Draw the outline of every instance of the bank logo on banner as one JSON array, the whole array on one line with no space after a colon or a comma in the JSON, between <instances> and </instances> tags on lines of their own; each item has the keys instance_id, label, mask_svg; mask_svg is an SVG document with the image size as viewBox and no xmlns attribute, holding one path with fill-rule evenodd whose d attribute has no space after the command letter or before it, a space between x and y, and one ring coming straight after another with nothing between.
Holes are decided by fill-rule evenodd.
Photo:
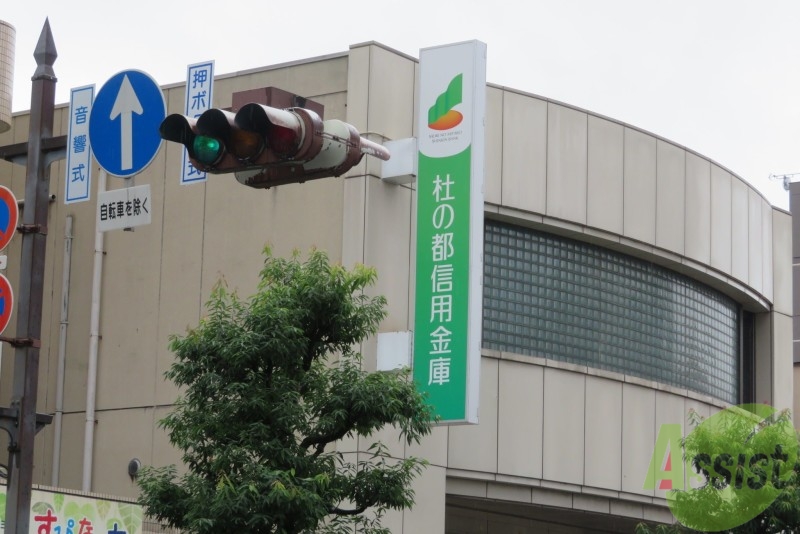
<instances>
[{"instance_id":1,"label":"bank logo on banner","mask_svg":"<svg viewBox=\"0 0 800 534\"><path fill-rule=\"evenodd\" d=\"M448 86L447 90L438 97L435 104L429 109L428 116L428 127L435 130L449 130L459 125L463 119L463 115L458 111L452 108L462 103L462 98L463 74L458 74L452 80Z\"/></svg>"}]
</instances>

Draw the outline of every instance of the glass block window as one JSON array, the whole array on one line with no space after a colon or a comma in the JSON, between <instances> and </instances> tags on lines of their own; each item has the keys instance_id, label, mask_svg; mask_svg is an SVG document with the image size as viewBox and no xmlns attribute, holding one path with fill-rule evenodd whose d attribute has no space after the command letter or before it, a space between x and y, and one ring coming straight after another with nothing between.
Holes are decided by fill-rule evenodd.
<instances>
[{"instance_id":1,"label":"glass block window","mask_svg":"<svg viewBox=\"0 0 800 534\"><path fill-rule=\"evenodd\" d=\"M739 306L732 299L690 278L649 262L590 244L487 219L485 223L483 341L484 348L535 356L622 373L702 393L730 403L739 402Z\"/></svg>"}]
</instances>

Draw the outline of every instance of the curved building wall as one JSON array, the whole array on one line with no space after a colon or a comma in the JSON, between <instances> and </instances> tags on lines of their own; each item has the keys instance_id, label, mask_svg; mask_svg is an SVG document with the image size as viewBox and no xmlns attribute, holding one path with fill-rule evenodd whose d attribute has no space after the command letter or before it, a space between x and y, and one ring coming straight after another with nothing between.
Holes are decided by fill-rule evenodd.
<instances>
[{"instance_id":1,"label":"curved building wall","mask_svg":"<svg viewBox=\"0 0 800 534\"><path fill-rule=\"evenodd\" d=\"M659 427L665 423L680 423L687 433L690 409L706 416L742 398L739 381L752 380L756 400L787 408L791 403L790 215L774 208L753 187L718 164L686 148L621 122L532 95L492 85L487 87L485 198L486 229L500 224L574 243L625 264L645 266L674 284L664 296L685 312L653 320L650 329L664 321L663 334L685 323L683 346L666 348L677 363L672 370L640 372L637 351L629 351L629 361L614 368L582 358L578 349L554 354L509 343L497 344L490 324L484 334L479 425L440 427L419 447L396 446L396 453L427 457L432 463L417 486L419 511L396 516L398 531L415 532L417 516L459 527L461 532L491 531L489 516L504 518L499 524L534 528L544 508L631 519L670 520L662 491L642 489ZM387 295L392 311L382 331L410 330L413 324L414 206L413 185L396 186L369 177L380 176L380 167L366 163L367 174L346 180L345 204L365 205L364 212L345 219L343 262L361 261L375 266L380 274L377 292ZM351 48L348 119L359 128L393 140L416 135L407 109L413 109L417 62L371 42ZM755 324L752 370L743 366L740 321L745 313ZM703 385L676 376L684 364L706 366L710 380ZM492 305L492 253L487 247L485 301ZM451 500L445 522L438 501L442 486ZM520 272L532 275L538 260L521 260ZM634 276L619 275L619 288L635 286ZM356 452L363 444L355 440L343 442L342 450ZM514 279L512 268L500 268L498 279ZM691 288L693 297L681 304L687 295L675 287ZM699 345L692 355L680 352L693 343ZM375 346L368 342L364 352L374 356ZM532 284L541 290L546 283L539 278ZM684 336L690 330L699 334L689 341ZM519 330L531 338L530 324ZM511 505L519 522L509 520ZM708 329L723 330L722 340Z\"/></svg>"}]
</instances>

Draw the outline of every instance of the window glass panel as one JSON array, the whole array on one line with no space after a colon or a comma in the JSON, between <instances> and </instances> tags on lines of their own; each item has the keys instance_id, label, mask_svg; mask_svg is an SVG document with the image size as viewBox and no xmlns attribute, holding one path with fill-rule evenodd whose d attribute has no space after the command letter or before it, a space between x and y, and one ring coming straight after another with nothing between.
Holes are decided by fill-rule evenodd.
<instances>
[{"instance_id":1,"label":"window glass panel","mask_svg":"<svg viewBox=\"0 0 800 534\"><path fill-rule=\"evenodd\" d=\"M739 395L739 307L732 299L692 279L652 263L593 245L491 220L485 220L483 346L491 349L536 356L618 372L702 393L735 404Z\"/></svg>"}]
</instances>

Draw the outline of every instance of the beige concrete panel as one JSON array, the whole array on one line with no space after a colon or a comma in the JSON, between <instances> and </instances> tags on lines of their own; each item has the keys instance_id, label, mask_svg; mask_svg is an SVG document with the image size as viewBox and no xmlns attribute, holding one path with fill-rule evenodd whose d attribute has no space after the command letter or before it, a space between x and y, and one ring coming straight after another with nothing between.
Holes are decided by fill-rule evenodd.
<instances>
[{"instance_id":1,"label":"beige concrete panel","mask_svg":"<svg viewBox=\"0 0 800 534\"><path fill-rule=\"evenodd\" d=\"M644 505L643 509L644 515L645 522L670 524L675 522L675 518L669 510L669 508Z\"/></svg>"},{"instance_id":2,"label":"beige concrete panel","mask_svg":"<svg viewBox=\"0 0 800 534\"><path fill-rule=\"evenodd\" d=\"M484 480L463 479L451 477L448 477L446 481L446 490L447 494L473 497L486 498L488 493L488 483Z\"/></svg>"},{"instance_id":3,"label":"beige concrete panel","mask_svg":"<svg viewBox=\"0 0 800 534\"><path fill-rule=\"evenodd\" d=\"M610 514L625 517L630 517L642 519L644 514L643 509L643 505L638 503L632 503L624 501L618 501L612 500L610 503Z\"/></svg>"},{"instance_id":4,"label":"beige concrete panel","mask_svg":"<svg viewBox=\"0 0 800 534\"><path fill-rule=\"evenodd\" d=\"M740 179L733 177L731 184L732 213L731 238L732 262L731 274L740 281L747 283L749 278L749 255L750 251L749 244L749 187Z\"/></svg>"},{"instance_id":5,"label":"beige concrete panel","mask_svg":"<svg viewBox=\"0 0 800 534\"><path fill-rule=\"evenodd\" d=\"M660 247L682 255L684 251L684 238L685 228L684 224L685 190L690 186L686 184L686 151L666 141L658 140L657 146L656 238L655 244Z\"/></svg>"},{"instance_id":6,"label":"beige concrete panel","mask_svg":"<svg viewBox=\"0 0 800 534\"><path fill-rule=\"evenodd\" d=\"M351 48L348 55L347 80L347 104L345 121L353 125L361 132L367 132L370 115L370 91L372 60L372 45L366 44ZM367 174L367 162L368 158L364 159L344 175L347 177Z\"/></svg>"},{"instance_id":7,"label":"beige concrete panel","mask_svg":"<svg viewBox=\"0 0 800 534\"><path fill-rule=\"evenodd\" d=\"M654 490L647 490L643 489L655 443L655 425L656 395L654 390L636 385L625 383L623 387L622 456L622 491L630 493L650 496L654 496Z\"/></svg>"},{"instance_id":8,"label":"beige concrete panel","mask_svg":"<svg viewBox=\"0 0 800 534\"><path fill-rule=\"evenodd\" d=\"M725 273L731 273L732 231L732 179L730 173L715 165L711 165L711 172L710 196L711 204L711 229L710 260L711 266Z\"/></svg>"},{"instance_id":9,"label":"beige concrete panel","mask_svg":"<svg viewBox=\"0 0 800 534\"><path fill-rule=\"evenodd\" d=\"M498 378L498 360L487 358L481 358L479 424L451 426L449 432L448 455L448 468L463 469L493 473L497 472Z\"/></svg>"},{"instance_id":10,"label":"beige concrete panel","mask_svg":"<svg viewBox=\"0 0 800 534\"><path fill-rule=\"evenodd\" d=\"M415 534L425 532L445 532L445 524L446 469L441 467L427 466L414 481L412 487L415 493L415 504L411 509L403 512L403 524L402 533L409 534ZM400 530L392 530L392 532L401 532Z\"/></svg>"},{"instance_id":11,"label":"beige concrete panel","mask_svg":"<svg viewBox=\"0 0 800 534\"><path fill-rule=\"evenodd\" d=\"M718 410L717 408L698 400L689 398L684 398L684 412L685 416L683 420L683 434L685 438L696 426L691 423L692 417L692 411L698 415L703 419L707 418Z\"/></svg>"},{"instance_id":12,"label":"beige concrete panel","mask_svg":"<svg viewBox=\"0 0 800 534\"><path fill-rule=\"evenodd\" d=\"M651 244L655 242L656 184L656 141L654 137L627 127L624 131L624 223L623 228L625 236Z\"/></svg>"},{"instance_id":13,"label":"beige concrete panel","mask_svg":"<svg viewBox=\"0 0 800 534\"><path fill-rule=\"evenodd\" d=\"M792 317L778 313L772 313L774 362L773 371L773 391L772 406L778 410L789 409L793 407L793 346L793 332Z\"/></svg>"},{"instance_id":14,"label":"beige concrete panel","mask_svg":"<svg viewBox=\"0 0 800 534\"><path fill-rule=\"evenodd\" d=\"M173 335L183 336L189 328L196 327L205 309L206 301L201 301L201 282L202 278L204 221L207 188L204 184L180 185L180 169L182 164L183 148L173 143L165 143L166 148L165 179L163 202L158 208L163 215L162 237L163 241L159 293L159 305L157 309L158 327L156 353L157 361L151 381L154 389L153 403L157 405L173 403L178 393L177 387L162 377L174 360L174 356L168 349L169 337Z\"/></svg>"},{"instance_id":15,"label":"beige concrete panel","mask_svg":"<svg viewBox=\"0 0 800 534\"><path fill-rule=\"evenodd\" d=\"M800 427L800 387L793 388L793 400L792 411L793 423L796 428ZM800 384L800 365L794 365L792 374L793 378L793 384Z\"/></svg>"},{"instance_id":16,"label":"beige concrete panel","mask_svg":"<svg viewBox=\"0 0 800 534\"><path fill-rule=\"evenodd\" d=\"M792 216L786 213L770 209L772 220L772 263L773 285L773 299L774 311L787 315L793 315L793 292L800 288L793 288L792 255Z\"/></svg>"},{"instance_id":17,"label":"beige concrete panel","mask_svg":"<svg viewBox=\"0 0 800 534\"><path fill-rule=\"evenodd\" d=\"M357 127L363 128L367 125L369 116L369 101L371 57L371 46L356 46L349 50L347 62L347 121Z\"/></svg>"},{"instance_id":18,"label":"beige concrete panel","mask_svg":"<svg viewBox=\"0 0 800 534\"><path fill-rule=\"evenodd\" d=\"M621 490L622 412L622 383L600 377L586 376L585 457L585 485L604 489Z\"/></svg>"},{"instance_id":19,"label":"beige concrete panel","mask_svg":"<svg viewBox=\"0 0 800 534\"><path fill-rule=\"evenodd\" d=\"M344 182L343 201L344 206L342 224L342 261L344 265L351 265L356 262L364 262L367 208L366 202L367 196L367 177L346 178Z\"/></svg>"},{"instance_id":20,"label":"beige concrete panel","mask_svg":"<svg viewBox=\"0 0 800 534\"><path fill-rule=\"evenodd\" d=\"M608 498L590 495L583 495L577 494L573 496L573 509L605 514L610 513L610 502Z\"/></svg>"},{"instance_id":21,"label":"beige concrete panel","mask_svg":"<svg viewBox=\"0 0 800 534\"><path fill-rule=\"evenodd\" d=\"M151 456L139 457L144 465L164 466L175 465L179 474L185 473L186 469L181 460L182 452L170 443L168 432L159 426L159 422L166 417L175 408L171 406L161 406L155 407L153 417L154 425L152 429L152 435Z\"/></svg>"},{"instance_id":22,"label":"beige concrete panel","mask_svg":"<svg viewBox=\"0 0 800 534\"><path fill-rule=\"evenodd\" d=\"M274 231L265 221L268 210L264 207L276 205L275 197L286 197L291 185L263 191L239 186L232 176L225 176L220 179L207 182L206 205L203 233L203 259L200 297L205 305L215 285L223 281L231 291L235 291L244 297L251 295L257 287L258 275L264 259L263 250L266 245L272 243ZM289 219L281 225L291 234L295 229L298 221ZM285 253L286 245L283 241L281 251ZM200 314L206 314L204 306ZM231 235L236 235L238 239L232 239ZM238 209L229 209L233 205ZM282 255L274 250L275 255Z\"/></svg>"},{"instance_id":23,"label":"beige concrete panel","mask_svg":"<svg viewBox=\"0 0 800 534\"><path fill-rule=\"evenodd\" d=\"M717 408L695 399L684 398L684 418L682 426L684 438L690 434L697 426L694 422L698 415L701 421L707 419L712 413L716 413ZM690 487L697 488L701 486L704 480L685 468L684 473L684 488Z\"/></svg>"},{"instance_id":24,"label":"beige concrete panel","mask_svg":"<svg viewBox=\"0 0 800 534\"><path fill-rule=\"evenodd\" d=\"M360 352L362 356L362 369L367 372L371 373L377 371L377 336L372 336L365 339L360 345Z\"/></svg>"},{"instance_id":25,"label":"beige concrete panel","mask_svg":"<svg viewBox=\"0 0 800 534\"><path fill-rule=\"evenodd\" d=\"M499 385L498 446L498 472L511 475L535 478L542 478L543 402L543 367L512 361L500 361L499 374Z\"/></svg>"},{"instance_id":26,"label":"beige concrete panel","mask_svg":"<svg viewBox=\"0 0 800 534\"><path fill-rule=\"evenodd\" d=\"M685 255L704 264L710 264L711 232L711 165L709 161L691 153L687 153L686 158L686 244Z\"/></svg>"},{"instance_id":27,"label":"beige concrete panel","mask_svg":"<svg viewBox=\"0 0 800 534\"><path fill-rule=\"evenodd\" d=\"M348 81L348 57L345 53L334 57L323 58L312 61L300 62L277 68L270 68L259 70L252 70L234 77L227 77L215 79L214 94L214 107L225 107L231 104L230 96L231 92L274 86L316 101L321 95L328 95L334 93L346 93ZM325 118L344 118L329 116L326 109Z\"/></svg>"},{"instance_id":28,"label":"beige concrete panel","mask_svg":"<svg viewBox=\"0 0 800 534\"><path fill-rule=\"evenodd\" d=\"M589 114L588 120L587 225L619 234L623 233L623 168L624 126Z\"/></svg>"},{"instance_id":29,"label":"beige concrete panel","mask_svg":"<svg viewBox=\"0 0 800 534\"><path fill-rule=\"evenodd\" d=\"M214 284L223 276L231 289L237 289L241 295L248 296L255 290L264 258L262 251L269 244L274 255L284 257L291 255L295 249L305 254L312 246L327 251L332 261L341 261L341 255L344 178L328 178L305 183L284 185L266 190L260 190L244 187L227 177L231 181L217 180L208 182L203 250L203 300L207 298Z\"/></svg>"},{"instance_id":30,"label":"beige concrete panel","mask_svg":"<svg viewBox=\"0 0 800 534\"><path fill-rule=\"evenodd\" d=\"M655 427L656 437L662 425L667 424L678 424L683 425L687 415L685 404L685 398L671 393L660 391L656 391ZM655 489L655 496L658 498L666 498L666 490ZM673 454L672 461L676 462L680 461L680 455L676 450ZM655 439L651 446L651 456L655 446Z\"/></svg>"},{"instance_id":31,"label":"beige concrete panel","mask_svg":"<svg viewBox=\"0 0 800 534\"><path fill-rule=\"evenodd\" d=\"M51 482L54 465L53 459L54 447L54 430L52 422L36 434L34 446L34 460L33 481L41 480L48 484L52 483ZM37 413L53 413L44 409L41 405L37 404ZM7 451L8 444L5 443Z\"/></svg>"},{"instance_id":32,"label":"beige concrete panel","mask_svg":"<svg viewBox=\"0 0 800 534\"><path fill-rule=\"evenodd\" d=\"M773 326L771 313L760 313L755 315L755 336L756 342L755 353L755 402L773 405L773 379L774 375L773 356Z\"/></svg>"},{"instance_id":33,"label":"beige concrete panel","mask_svg":"<svg viewBox=\"0 0 800 534\"><path fill-rule=\"evenodd\" d=\"M92 296L92 282L93 270L91 260L94 254L95 224L95 202L86 202L72 205L70 212L74 215L69 298L69 306L65 360L65 372L64 383L85 385L86 380L90 333L90 315ZM84 410L86 398L86 387L64 387L64 411L71 412ZM57 360L57 338L52 338L54 355ZM57 254L63 255L63 243L56 246ZM3 353L5 362L7 354L14 354L9 348L4 348ZM61 271L54 275L60 278ZM4 365L3 370L11 368ZM59 233L63 236L63 230Z\"/></svg>"},{"instance_id":34,"label":"beige concrete panel","mask_svg":"<svg viewBox=\"0 0 800 534\"><path fill-rule=\"evenodd\" d=\"M531 491L531 487L522 485L498 483L490 483L487 489L487 498L505 501L512 501L526 503L531 503L532 499Z\"/></svg>"},{"instance_id":35,"label":"beige concrete panel","mask_svg":"<svg viewBox=\"0 0 800 534\"><path fill-rule=\"evenodd\" d=\"M773 224L772 207L768 202L762 199L761 206L761 228L762 232L761 236L762 254L762 293L769 301L774 301L773 292Z\"/></svg>"},{"instance_id":36,"label":"beige concrete panel","mask_svg":"<svg viewBox=\"0 0 800 534\"><path fill-rule=\"evenodd\" d=\"M417 192L415 188L412 188L411 199L410 249L409 260L410 269L409 278L409 293L408 298L410 303L408 313L408 324L413 326L415 318L415 295L416 273L417 214Z\"/></svg>"},{"instance_id":37,"label":"beige concrete panel","mask_svg":"<svg viewBox=\"0 0 800 534\"><path fill-rule=\"evenodd\" d=\"M511 92L506 92L504 96L503 109L502 201L502 205L538 213L544 213L546 208L547 136L547 115L548 107L545 101Z\"/></svg>"},{"instance_id":38,"label":"beige concrete panel","mask_svg":"<svg viewBox=\"0 0 800 534\"><path fill-rule=\"evenodd\" d=\"M116 411L98 412L95 428L94 460L91 491L112 495L127 497L134 497L138 495L138 487L128 474L127 467L130 460L136 457L144 462L150 462L149 454L151 450L154 410L150 408Z\"/></svg>"},{"instance_id":39,"label":"beige concrete panel","mask_svg":"<svg viewBox=\"0 0 800 534\"><path fill-rule=\"evenodd\" d=\"M368 290L369 294L386 296L388 315L380 325L381 331L404 331L412 329L407 320L410 303L409 299L410 249L411 203L412 189L391 185L376 179L368 179L364 252L364 263L377 269L378 278L375 286Z\"/></svg>"},{"instance_id":40,"label":"beige concrete panel","mask_svg":"<svg viewBox=\"0 0 800 534\"><path fill-rule=\"evenodd\" d=\"M553 217L586 224L587 174L588 149L587 144L587 114L558 104L548 103L547 175L547 214Z\"/></svg>"},{"instance_id":41,"label":"beige concrete panel","mask_svg":"<svg viewBox=\"0 0 800 534\"><path fill-rule=\"evenodd\" d=\"M763 223L762 206L763 200L756 190L750 189L748 193L748 212L749 228L748 232L749 240L749 285L759 292L763 292L763 275L764 269L763 246Z\"/></svg>"},{"instance_id":42,"label":"beige concrete panel","mask_svg":"<svg viewBox=\"0 0 800 534\"><path fill-rule=\"evenodd\" d=\"M502 184L503 136L503 109L504 91L493 87L487 87L486 100L485 153L485 175L484 198L485 202L500 205L502 198Z\"/></svg>"},{"instance_id":43,"label":"beige concrete panel","mask_svg":"<svg viewBox=\"0 0 800 534\"><path fill-rule=\"evenodd\" d=\"M545 368L544 376L543 479L574 484L584 484L585 416L585 375L552 368Z\"/></svg>"},{"instance_id":44,"label":"beige concrete panel","mask_svg":"<svg viewBox=\"0 0 800 534\"><path fill-rule=\"evenodd\" d=\"M39 351L39 384L37 406L39 411L53 409L53 405L48 403L56 383L58 342L61 302L56 295L61 292L62 278L62 259L65 213L69 209L60 202L50 203L48 210L49 214L46 241L47 252L45 262L42 301L42 319L40 340L52 340L52 342L44 341ZM50 168L50 188L51 194L58 190L59 183L63 183L63 167L56 177L54 166ZM12 328L7 327L6 334L12 336L16 329L16 322ZM7 354L14 354L14 350L10 345L6 345ZM20 288L18 281L11 281L11 288ZM19 263L15 258L9 256L8 262ZM22 242L21 236L17 235L12 241ZM42 451L43 444L37 444L37 451ZM20 222L24 216L24 206L20 213ZM53 128L59 128L57 122ZM25 198L23 194L17 198Z\"/></svg>"},{"instance_id":45,"label":"beige concrete panel","mask_svg":"<svg viewBox=\"0 0 800 534\"><path fill-rule=\"evenodd\" d=\"M414 443L410 445L406 445L405 453L407 457L413 456L425 459L433 466L447 467L447 462L448 446L449 426L443 425L433 427L431 434L423 438L419 444Z\"/></svg>"},{"instance_id":46,"label":"beige concrete panel","mask_svg":"<svg viewBox=\"0 0 800 534\"><path fill-rule=\"evenodd\" d=\"M406 138L413 136L413 124L415 101L415 69L416 61L375 45L367 47L369 51L368 104L367 123L355 125L361 132L374 132L390 139ZM351 53L359 49L351 49Z\"/></svg>"},{"instance_id":47,"label":"beige concrete panel","mask_svg":"<svg viewBox=\"0 0 800 534\"><path fill-rule=\"evenodd\" d=\"M369 437L358 436L358 451L363 452L368 450L371 445L380 442L385 446L389 455L395 458L402 458L405 450L405 440L401 436L399 428L385 424L385 426L374 432Z\"/></svg>"},{"instance_id":48,"label":"beige concrete panel","mask_svg":"<svg viewBox=\"0 0 800 534\"><path fill-rule=\"evenodd\" d=\"M155 356L160 348L157 344L160 281L162 210L155 208L163 205L163 184L151 184L152 224L138 227L134 232L115 231L105 232L101 305L100 339L97 369L97 410L104 410L132 406L143 406L152 404L156 361ZM109 177L109 189L115 189L121 185L117 179Z\"/></svg>"},{"instance_id":49,"label":"beige concrete panel","mask_svg":"<svg viewBox=\"0 0 800 534\"><path fill-rule=\"evenodd\" d=\"M62 442L60 460L59 487L80 489L82 485L83 450L85 426L85 412L78 413L68 413L64 415L62 422ZM52 481L48 478L35 481L49 485Z\"/></svg>"},{"instance_id":50,"label":"beige concrete panel","mask_svg":"<svg viewBox=\"0 0 800 534\"><path fill-rule=\"evenodd\" d=\"M534 488L531 489L532 498L532 502L537 505L564 508L572 508L573 495L571 493L542 488Z\"/></svg>"}]
</instances>

